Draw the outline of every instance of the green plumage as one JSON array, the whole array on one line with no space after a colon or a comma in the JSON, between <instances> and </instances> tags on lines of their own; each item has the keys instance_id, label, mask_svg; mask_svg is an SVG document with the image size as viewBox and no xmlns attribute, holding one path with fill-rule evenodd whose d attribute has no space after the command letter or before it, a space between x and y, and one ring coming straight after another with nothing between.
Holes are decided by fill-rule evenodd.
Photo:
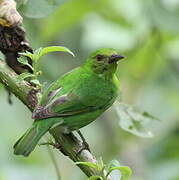
<instances>
[{"instance_id":1,"label":"green plumage","mask_svg":"<svg viewBox=\"0 0 179 180\"><path fill-rule=\"evenodd\" d=\"M117 61L123 58L122 56L118 55L116 51L112 49L100 49L91 55L84 64L61 77L56 81L44 92L40 102L34 111L32 116L35 120L32 126L17 142L14 146L14 154L28 156L33 150L42 136L54 125L60 124L63 128L64 134L74 130L77 130L87 125L93 121L103 113L107 109L112 105L118 95L119 91L119 82L115 74L117 66Z\"/></svg>"}]
</instances>

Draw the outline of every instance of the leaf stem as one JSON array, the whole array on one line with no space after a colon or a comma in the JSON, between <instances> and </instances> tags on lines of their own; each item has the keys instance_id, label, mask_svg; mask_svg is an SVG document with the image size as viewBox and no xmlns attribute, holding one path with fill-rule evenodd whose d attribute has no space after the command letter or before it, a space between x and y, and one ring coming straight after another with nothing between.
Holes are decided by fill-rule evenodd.
<instances>
[{"instance_id":1,"label":"leaf stem","mask_svg":"<svg viewBox=\"0 0 179 180\"><path fill-rule=\"evenodd\" d=\"M61 180L61 176L57 161L56 161L54 153L49 146L50 145L45 146L47 147L48 153L51 159L55 169L57 176L58 180Z\"/></svg>"}]
</instances>

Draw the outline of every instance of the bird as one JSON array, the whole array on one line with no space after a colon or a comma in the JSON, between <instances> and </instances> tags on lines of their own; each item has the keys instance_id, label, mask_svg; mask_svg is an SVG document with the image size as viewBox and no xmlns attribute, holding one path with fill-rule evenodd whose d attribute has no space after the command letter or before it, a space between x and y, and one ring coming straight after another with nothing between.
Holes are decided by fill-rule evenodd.
<instances>
[{"instance_id":1,"label":"bird","mask_svg":"<svg viewBox=\"0 0 179 180\"><path fill-rule=\"evenodd\" d=\"M116 74L118 62L125 57L121 55L113 48L101 48L91 54L83 64L67 73L62 76L51 84L44 92L38 104L32 113L32 117L34 121L31 128L29 128L21 138L15 143L14 148L14 154L23 156L28 157L35 148L42 136L47 132L53 127L57 125L61 127L61 132L67 134L73 131L77 131L81 128L89 124L99 117L104 112L114 103L120 92L120 84Z\"/></svg>"}]
</instances>

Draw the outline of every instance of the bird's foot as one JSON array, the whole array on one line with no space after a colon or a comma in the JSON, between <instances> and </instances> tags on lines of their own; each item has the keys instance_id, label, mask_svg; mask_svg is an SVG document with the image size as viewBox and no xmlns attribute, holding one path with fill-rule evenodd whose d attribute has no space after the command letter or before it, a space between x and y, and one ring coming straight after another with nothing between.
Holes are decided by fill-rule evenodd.
<instances>
[{"instance_id":1,"label":"bird's foot","mask_svg":"<svg viewBox=\"0 0 179 180\"><path fill-rule=\"evenodd\" d=\"M54 146L54 143L52 142L45 142L37 144L40 146L47 145Z\"/></svg>"},{"instance_id":2,"label":"bird's foot","mask_svg":"<svg viewBox=\"0 0 179 180\"><path fill-rule=\"evenodd\" d=\"M65 156L68 156L65 151L64 151L62 147L59 143L49 142L43 142L45 143L40 143L38 144L39 146L44 145L49 145L56 149L60 150Z\"/></svg>"},{"instance_id":3,"label":"bird's foot","mask_svg":"<svg viewBox=\"0 0 179 180\"><path fill-rule=\"evenodd\" d=\"M79 129L77 132L79 135L82 141L82 147L79 149L77 154L79 154L84 150L89 150L87 151L91 152L89 145L86 141L84 137L80 131Z\"/></svg>"}]
</instances>

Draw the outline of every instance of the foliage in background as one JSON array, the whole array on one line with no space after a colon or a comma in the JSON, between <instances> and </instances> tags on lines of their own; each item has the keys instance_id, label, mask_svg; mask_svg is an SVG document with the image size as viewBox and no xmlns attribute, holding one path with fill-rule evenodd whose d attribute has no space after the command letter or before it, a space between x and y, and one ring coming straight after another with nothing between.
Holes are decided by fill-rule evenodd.
<instances>
[{"instance_id":1,"label":"foliage in background","mask_svg":"<svg viewBox=\"0 0 179 180\"><path fill-rule=\"evenodd\" d=\"M39 66L39 61L41 57L49 53L54 52L67 52L73 56L74 56L73 52L68 49L68 48L61 46L50 46L48 47L42 48L38 48L38 49L34 51L34 53L29 52L19 53L19 54L23 56L28 57L32 60L32 67L28 62L28 60L22 57L18 58L18 61L23 64L29 66L33 71L33 73L30 73L26 72L19 75L19 78L23 80L29 78L30 78L30 82L35 84L35 85L40 87L41 89L42 84L39 82L38 77L38 76L42 74L42 71L40 71Z\"/></svg>"},{"instance_id":2,"label":"foliage in background","mask_svg":"<svg viewBox=\"0 0 179 180\"><path fill-rule=\"evenodd\" d=\"M118 179L121 180L129 180L130 176L131 178L132 171L129 167L125 166L120 166L119 162L117 160L113 160L107 165L105 165L101 157L96 163L84 162L77 162L76 164L84 165L97 170L99 172L99 176L92 176L87 179L88 180L108 180L108 177L111 176L111 173L116 170L118 170L120 173ZM105 176L102 174L106 174Z\"/></svg>"}]
</instances>

